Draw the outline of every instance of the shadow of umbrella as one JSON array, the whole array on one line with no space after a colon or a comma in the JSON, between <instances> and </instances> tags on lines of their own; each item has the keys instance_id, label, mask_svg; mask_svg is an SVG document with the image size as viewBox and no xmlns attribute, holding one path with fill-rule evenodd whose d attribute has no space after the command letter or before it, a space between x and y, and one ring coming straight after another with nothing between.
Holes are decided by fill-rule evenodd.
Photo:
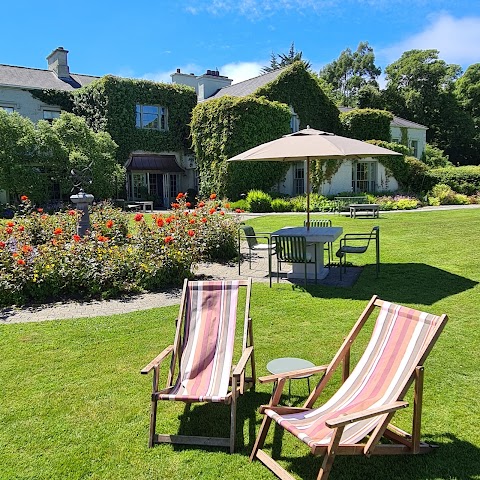
<instances>
[{"instance_id":1,"label":"shadow of umbrella","mask_svg":"<svg viewBox=\"0 0 480 480\"><path fill-rule=\"evenodd\" d=\"M368 301L374 293L381 298L388 298L391 302L403 304L414 304L431 305L443 299L474 288L479 282L455 274L423 263L389 263L381 265L381 274L379 278L375 278L375 265L369 265L365 266L360 278L352 288L333 288L329 286L320 287L308 286L310 295L325 298L342 298Z\"/></svg>"}]
</instances>

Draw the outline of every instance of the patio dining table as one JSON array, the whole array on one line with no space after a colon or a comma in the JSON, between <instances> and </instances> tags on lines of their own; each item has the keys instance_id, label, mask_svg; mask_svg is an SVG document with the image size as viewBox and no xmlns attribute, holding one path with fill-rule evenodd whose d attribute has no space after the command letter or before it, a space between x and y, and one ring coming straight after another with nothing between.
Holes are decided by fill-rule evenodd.
<instances>
[{"instance_id":1,"label":"patio dining table","mask_svg":"<svg viewBox=\"0 0 480 480\"><path fill-rule=\"evenodd\" d=\"M323 279L329 274L329 268L324 266L324 244L335 241L343 232L343 227L311 227L308 229L305 227L284 227L272 233L272 236L302 236L306 238L307 245L307 249L311 254L313 259L315 254L315 248L317 251L317 279ZM302 279L305 275L303 263L292 263L292 270L287 273L287 278L292 279ZM307 279L315 279L315 266L312 264L307 264Z\"/></svg>"}]
</instances>

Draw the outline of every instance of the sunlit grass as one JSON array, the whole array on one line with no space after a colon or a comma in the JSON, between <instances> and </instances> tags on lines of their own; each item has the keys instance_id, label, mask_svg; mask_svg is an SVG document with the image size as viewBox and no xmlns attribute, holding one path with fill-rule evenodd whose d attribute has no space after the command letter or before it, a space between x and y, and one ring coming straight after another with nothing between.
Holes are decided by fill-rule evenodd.
<instances>
[{"instance_id":1,"label":"sunlit grass","mask_svg":"<svg viewBox=\"0 0 480 480\"><path fill-rule=\"evenodd\" d=\"M173 341L176 306L123 315L1 326L0 331L0 479L237 479L274 479L273 475L258 462L250 463L247 458L261 419L255 410L268 400L272 385L261 385L239 401L238 453L229 456L224 449L183 448L163 445L147 449L151 379L140 375L139 370L165 346ZM288 284L254 284L252 296L256 359L259 374L265 374L268 361L279 356L299 356L321 364L329 361L372 294L438 314L446 312L451 319L426 363L423 429L424 438L441 446L433 455L412 457L338 457L333 467L331 479L480 479L480 433L478 425L480 375L478 362L479 336L480 261L478 243L480 232L480 210L442 212L385 214L378 220L353 220L333 215L333 223L344 227L344 233L369 231L373 225L380 224L382 261L380 279L375 278L373 251L351 259L354 263L366 266L356 285L349 289L319 286L293 290ZM228 434L228 409L218 405L193 407L189 423L183 416L183 406L164 401L159 410L158 432L175 433L180 429L202 434ZM306 448L285 433L281 452L278 433L274 436L273 429L266 443L296 477L315 479L321 459L310 457ZM250 222L260 231L271 231L286 225L302 225L302 215L258 217ZM307 394L306 380L292 382L293 400L297 402ZM403 412L396 423L408 430L410 419L407 412Z\"/></svg>"}]
</instances>

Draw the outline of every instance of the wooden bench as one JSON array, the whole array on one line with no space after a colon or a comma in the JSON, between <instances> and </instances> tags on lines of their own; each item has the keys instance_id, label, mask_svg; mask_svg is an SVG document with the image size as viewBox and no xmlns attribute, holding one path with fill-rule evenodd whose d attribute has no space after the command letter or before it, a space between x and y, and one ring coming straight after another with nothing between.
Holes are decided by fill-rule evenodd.
<instances>
[{"instance_id":1,"label":"wooden bench","mask_svg":"<svg viewBox=\"0 0 480 480\"><path fill-rule=\"evenodd\" d=\"M379 205L377 204L351 204L349 207L350 213L350 217L355 219L358 212L365 212L367 216L368 214L369 216L370 212L373 218L377 217L378 219L379 215Z\"/></svg>"},{"instance_id":2,"label":"wooden bench","mask_svg":"<svg viewBox=\"0 0 480 480\"><path fill-rule=\"evenodd\" d=\"M365 196L342 196L338 197L334 197L335 205L335 210L339 213L342 211L349 211L350 205L355 204L368 204L368 198Z\"/></svg>"}]
</instances>

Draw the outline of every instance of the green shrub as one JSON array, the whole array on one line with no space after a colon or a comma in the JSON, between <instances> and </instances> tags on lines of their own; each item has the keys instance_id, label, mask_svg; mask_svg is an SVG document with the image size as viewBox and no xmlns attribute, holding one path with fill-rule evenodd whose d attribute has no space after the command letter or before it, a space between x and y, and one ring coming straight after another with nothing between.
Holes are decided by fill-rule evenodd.
<instances>
[{"instance_id":1,"label":"green shrub","mask_svg":"<svg viewBox=\"0 0 480 480\"><path fill-rule=\"evenodd\" d=\"M240 210L247 211L249 208L248 202L244 199L241 199L234 202L231 202L231 209L235 211L236 210Z\"/></svg>"},{"instance_id":2,"label":"green shrub","mask_svg":"<svg viewBox=\"0 0 480 480\"><path fill-rule=\"evenodd\" d=\"M429 193L429 197L437 198L440 205L453 204L455 203L455 193L449 185L443 184L436 184Z\"/></svg>"},{"instance_id":3,"label":"green shrub","mask_svg":"<svg viewBox=\"0 0 480 480\"><path fill-rule=\"evenodd\" d=\"M469 165L469 166L438 168L430 170L428 174L431 181L431 186L438 184L444 184L450 186L455 192L467 195L473 195L480 191L480 166Z\"/></svg>"},{"instance_id":4,"label":"green shrub","mask_svg":"<svg viewBox=\"0 0 480 480\"><path fill-rule=\"evenodd\" d=\"M270 195L260 190L252 190L248 192L246 199L248 206L248 210L252 212L259 213L268 212L272 211L272 199Z\"/></svg>"},{"instance_id":5,"label":"green shrub","mask_svg":"<svg viewBox=\"0 0 480 480\"><path fill-rule=\"evenodd\" d=\"M300 196L294 197L290 200L294 212L305 212L306 210L306 197L307 196L304 195Z\"/></svg>"},{"instance_id":6,"label":"green shrub","mask_svg":"<svg viewBox=\"0 0 480 480\"><path fill-rule=\"evenodd\" d=\"M427 143L425 146L425 149L421 159L424 163L433 168L446 167L452 167L453 165L449 160L448 155L445 155L443 150L442 150Z\"/></svg>"},{"instance_id":7,"label":"green shrub","mask_svg":"<svg viewBox=\"0 0 480 480\"><path fill-rule=\"evenodd\" d=\"M384 196L374 197L374 203L380 204L380 209L385 211L392 210L408 210L415 209L421 206L422 202L417 198L403 195L382 195Z\"/></svg>"},{"instance_id":8,"label":"green shrub","mask_svg":"<svg viewBox=\"0 0 480 480\"><path fill-rule=\"evenodd\" d=\"M0 305L65 298L113 297L121 294L164 288L170 285L180 285L184 278L192 276L192 265L201 260L213 261L234 259L237 254L236 237L239 221L236 215L226 215L226 207L212 195L208 201L200 201L193 211L188 204L184 195L180 193L169 214L144 216L141 212L133 215L113 208L110 204L98 205L91 209L91 231L82 238L75 233L80 213L74 210L48 215L36 209L27 215L17 215L11 220L3 220L0 230Z\"/></svg>"},{"instance_id":9,"label":"green shrub","mask_svg":"<svg viewBox=\"0 0 480 480\"><path fill-rule=\"evenodd\" d=\"M272 200L271 207L274 212L289 212L293 210L293 206L289 200L281 198L277 198Z\"/></svg>"},{"instance_id":10,"label":"green shrub","mask_svg":"<svg viewBox=\"0 0 480 480\"><path fill-rule=\"evenodd\" d=\"M348 137L360 140L370 140L372 139L390 142L391 136L390 124L394 116L389 112L382 110L367 108L365 109L353 109L349 111L340 113L340 119L345 133Z\"/></svg>"}]
</instances>

